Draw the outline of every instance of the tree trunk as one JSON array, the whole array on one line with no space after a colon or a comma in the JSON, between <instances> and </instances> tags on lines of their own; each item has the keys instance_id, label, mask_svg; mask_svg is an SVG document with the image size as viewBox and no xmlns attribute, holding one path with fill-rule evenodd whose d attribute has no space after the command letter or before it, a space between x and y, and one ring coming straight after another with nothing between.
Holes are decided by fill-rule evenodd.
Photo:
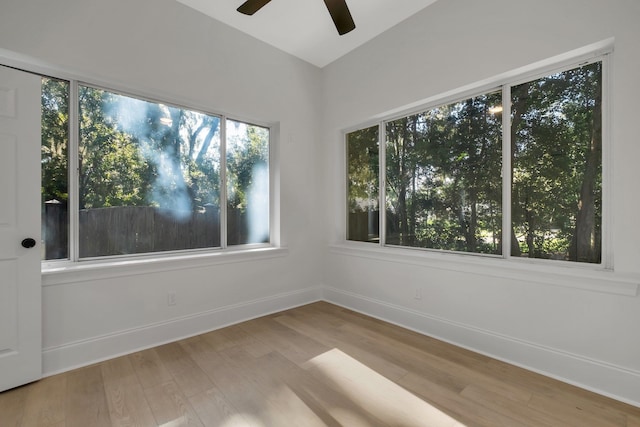
<instances>
[{"instance_id":1,"label":"tree trunk","mask_svg":"<svg viewBox=\"0 0 640 427\"><path fill-rule=\"evenodd\" d=\"M519 126L522 121L522 115L523 111L526 107L525 101L528 97L527 86L522 84L517 90L519 90L518 97L518 102L513 102L512 107L511 139L510 143L511 147L510 154L511 163L510 176L510 190L512 195L511 206L506 206L502 209L510 209L513 216L513 206L517 201L513 196L513 173L515 164L517 147L516 143L517 137L517 133ZM512 218L510 226L511 238L510 247L511 245L511 256L518 257L522 255L516 236L513 218ZM503 112L504 115L509 112ZM511 99L514 98L512 93Z\"/></svg>"},{"instance_id":2,"label":"tree trunk","mask_svg":"<svg viewBox=\"0 0 640 427\"><path fill-rule=\"evenodd\" d=\"M417 190L417 184L416 180L417 172L417 168L415 162L411 162L411 172L411 190L412 190L410 203L408 207L408 242L410 246L416 246L416 230L417 226L416 221L416 202L415 198ZM419 136L418 137L417 124L417 116L414 116L411 125L411 132L413 145L413 149L415 150Z\"/></svg>"},{"instance_id":3,"label":"tree trunk","mask_svg":"<svg viewBox=\"0 0 640 427\"><path fill-rule=\"evenodd\" d=\"M527 208L526 212L527 232L526 237L526 241L528 249L528 258L535 258L535 225L534 223L535 219L531 211Z\"/></svg>"},{"instance_id":4,"label":"tree trunk","mask_svg":"<svg viewBox=\"0 0 640 427\"><path fill-rule=\"evenodd\" d=\"M592 129L589 150L585 163L585 170L580 192L580 198L576 220L576 226L570 248L569 259L580 262L599 262L601 258L600 253L600 236L596 226L596 199L596 187L599 167L601 163L602 143L602 117L601 113L602 97L602 85L600 77L597 83L596 89Z\"/></svg>"},{"instance_id":5,"label":"tree trunk","mask_svg":"<svg viewBox=\"0 0 640 427\"><path fill-rule=\"evenodd\" d=\"M400 157L400 167L399 169L400 185L398 197L399 206L400 228L400 236L401 234L400 244L404 246L408 245L408 233L409 235L407 200L406 194L408 189L406 166L406 162L408 138L408 133L406 124L406 120L403 127Z\"/></svg>"},{"instance_id":6,"label":"tree trunk","mask_svg":"<svg viewBox=\"0 0 640 427\"><path fill-rule=\"evenodd\" d=\"M478 242L476 237L477 223L477 193L475 190L475 183L474 186L474 190L471 191L469 195L471 211L470 221L468 231L467 243L467 247L470 252L476 252Z\"/></svg>"}]
</instances>

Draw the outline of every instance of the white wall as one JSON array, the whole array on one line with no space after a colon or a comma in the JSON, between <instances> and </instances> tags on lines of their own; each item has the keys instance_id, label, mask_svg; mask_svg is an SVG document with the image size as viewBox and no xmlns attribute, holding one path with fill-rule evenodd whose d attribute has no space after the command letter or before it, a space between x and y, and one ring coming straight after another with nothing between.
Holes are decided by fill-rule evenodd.
<instances>
[{"instance_id":1,"label":"white wall","mask_svg":"<svg viewBox=\"0 0 640 427\"><path fill-rule=\"evenodd\" d=\"M543 0L532 2L505 0L441 0L324 69L324 123L322 140L327 149L326 170L329 237L324 280L327 299L462 345L640 405L640 297L584 289L581 285L615 289L605 275L550 281L545 268L519 271L516 265L508 273L497 264L484 268L476 266L477 258L437 257L424 260L413 252L405 252L408 263L398 260L391 249L380 252L344 245L344 158L340 132L397 108L614 37L612 89L613 135L613 246L616 277L640 279L640 228L636 219L640 204L636 186L640 181L637 104L640 94L638 71L640 67L640 3L636 0ZM414 298L416 288L423 292L420 301Z\"/></svg>"},{"instance_id":2,"label":"white wall","mask_svg":"<svg viewBox=\"0 0 640 427\"><path fill-rule=\"evenodd\" d=\"M640 4L635 0L542 0L527 3L507 0L442 0L321 71L170 0L58 0L4 0L0 8L0 48L81 75L151 94L173 97L241 118L280 123L281 238L288 250L270 257L229 263L216 261L215 265L163 264L162 270L127 268L116 271L45 276L43 290L45 373L53 372L311 300L322 296L317 286L324 283L327 299L528 367L640 404L640 342L636 331L640 321L640 298L561 286L516 272L508 277L455 258L438 265L413 257L408 265L388 254L343 247L343 185L341 131L385 112L595 42L615 36L613 92L615 208L614 238L616 274L639 276L640 230L635 219L640 204L632 189L619 183L638 183L640 171L634 164L640 153L635 130L635 100L640 98L637 81ZM168 308L165 294L175 290L179 304ZM417 287L424 293L421 300L412 299Z\"/></svg>"},{"instance_id":3,"label":"white wall","mask_svg":"<svg viewBox=\"0 0 640 427\"><path fill-rule=\"evenodd\" d=\"M130 89L200 106L238 118L266 122L280 122L280 137L281 244L288 249L266 259L234 259L232 263L214 261L215 265L184 269L180 263L162 263L163 271L155 273L134 268L119 269L115 278L108 274L73 273L43 277L44 370L47 374L123 352L169 340L319 298L319 246L308 243L320 240L321 227L309 226L321 222L316 163L319 108L320 70L194 11L173 0L59 0L4 0L0 6L0 49L26 56L25 62L36 62L95 80L103 80L123 89ZM176 292L177 306L167 307L167 292Z\"/></svg>"}]
</instances>

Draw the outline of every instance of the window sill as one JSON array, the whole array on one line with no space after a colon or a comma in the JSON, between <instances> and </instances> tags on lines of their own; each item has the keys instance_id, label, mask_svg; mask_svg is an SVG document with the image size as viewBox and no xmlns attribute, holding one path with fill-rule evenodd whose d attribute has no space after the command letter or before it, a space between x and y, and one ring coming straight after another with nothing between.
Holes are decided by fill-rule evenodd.
<instances>
[{"instance_id":1,"label":"window sill","mask_svg":"<svg viewBox=\"0 0 640 427\"><path fill-rule=\"evenodd\" d=\"M378 261L399 263L459 272L484 275L484 276L518 280L605 293L637 297L640 278L618 274L612 271L599 268L578 266L541 265L540 263L530 263L525 260L446 253L413 249L381 247L373 244L352 242L346 242L330 246L330 253L345 256L350 256L371 259Z\"/></svg>"},{"instance_id":2,"label":"window sill","mask_svg":"<svg viewBox=\"0 0 640 427\"><path fill-rule=\"evenodd\" d=\"M244 262L249 262L286 256L288 252L287 248L267 246L258 248L211 251L205 252L182 254L173 254L150 256L142 256L138 258L112 259L101 261L68 262L52 263L42 267L42 287L100 279L139 275L167 271L207 267L224 264Z\"/></svg>"}]
</instances>

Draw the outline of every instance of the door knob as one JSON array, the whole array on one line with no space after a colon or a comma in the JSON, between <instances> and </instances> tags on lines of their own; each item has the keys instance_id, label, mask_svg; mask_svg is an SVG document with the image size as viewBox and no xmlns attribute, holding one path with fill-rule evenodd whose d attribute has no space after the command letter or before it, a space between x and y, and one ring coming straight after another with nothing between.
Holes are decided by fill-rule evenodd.
<instances>
[{"instance_id":1,"label":"door knob","mask_svg":"<svg viewBox=\"0 0 640 427\"><path fill-rule=\"evenodd\" d=\"M30 249L28 248L32 248L36 245L36 241L32 238L26 238L22 240L21 245L25 248Z\"/></svg>"}]
</instances>

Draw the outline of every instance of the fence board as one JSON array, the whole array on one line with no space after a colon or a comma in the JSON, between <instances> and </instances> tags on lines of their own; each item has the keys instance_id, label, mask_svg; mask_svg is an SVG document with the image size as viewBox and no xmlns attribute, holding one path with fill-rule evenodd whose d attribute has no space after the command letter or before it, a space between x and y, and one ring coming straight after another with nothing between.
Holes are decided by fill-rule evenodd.
<instances>
[{"instance_id":1,"label":"fence board","mask_svg":"<svg viewBox=\"0 0 640 427\"><path fill-rule=\"evenodd\" d=\"M122 206L86 209L79 210L79 254L80 258L157 252L216 247L220 247L220 228L219 207L207 204L204 209L192 212L181 212L169 209L146 206ZM68 226L67 204L46 203L43 218L46 232L45 239L45 259L57 259L67 257L68 237ZM227 217L229 241L229 245L246 243L249 227L247 215L236 209L229 209Z\"/></svg>"}]
</instances>

